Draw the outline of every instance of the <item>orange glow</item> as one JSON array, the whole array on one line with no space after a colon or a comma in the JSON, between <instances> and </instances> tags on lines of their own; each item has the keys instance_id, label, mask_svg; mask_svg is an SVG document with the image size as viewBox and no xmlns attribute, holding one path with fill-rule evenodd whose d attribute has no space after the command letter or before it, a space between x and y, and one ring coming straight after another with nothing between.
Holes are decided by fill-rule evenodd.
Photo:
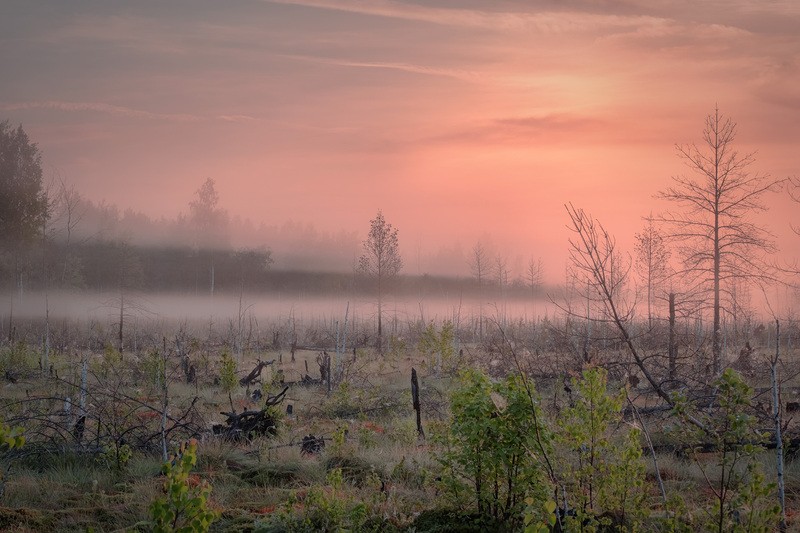
<instances>
[{"instance_id":1,"label":"orange glow","mask_svg":"<svg viewBox=\"0 0 800 533\"><path fill-rule=\"evenodd\" d=\"M628 249L644 215L663 208L652 196L684 169L673 144L699 141L704 118L716 105L739 123L739 150L759 150L754 169L779 177L800 174L796 155L800 140L800 7L747 0L712 10L704 5L636 2L617 8L576 1L564 9L554 2L472 2L470 10L442 0L420 3L379 0L267 0L234 7L211 4L187 12L133 3L122 14L106 8L54 5L47 24L39 24L29 6L10 7L0 24L5 36L0 117L22 124L42 150L47 174L62 176L93 201L103 200L153 216L173 217L183 211L206 176L215 178L223 206L234 215L278 226L290 220L328 231L344 230L364 236L378 208L399 231L404 255L433 256L445 248L469 249L478 239L491 240L500 254L543 257L548 279L560 282L567 250L564 204L569 201L595 215ZM800 222L785 193L769 199L772 209L766 220L788 261L800 257L800 239L789 229L789 221ZM454 274L466 274L465 264L452 266ZM406 261L424 272L426 261Z\"/></svg>"}]
</instances>

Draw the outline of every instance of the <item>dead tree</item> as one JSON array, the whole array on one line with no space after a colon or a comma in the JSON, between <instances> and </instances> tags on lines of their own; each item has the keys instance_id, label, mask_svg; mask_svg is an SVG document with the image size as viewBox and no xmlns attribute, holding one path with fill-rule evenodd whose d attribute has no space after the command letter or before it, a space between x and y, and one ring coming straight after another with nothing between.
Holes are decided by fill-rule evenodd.
<instances>
[{"instance_id":1,"label":"dead tree","mask_svg":"<svg viewBox=\"0 0 800 533\"><path fill-rule=\"evenodd\" d=\"M771 235L765 229L751 221L751 214L767 210L762 200L766 193L776 191L784 180L775 180L766 175L750 172L750 167L754 161L754 153L740 154L735 150L736 123L716 110L707 116L701 145L676 145L677 153L695 176L674 176L672 186L661 192L658 196L679 206L681 210L660 215L654 220L667 224L671 231L664 236L678 244L683 262L683 268L677 273L692 290L713 300L712 361L713 375L718 376L722 369L722 332L721 311L725 304L724 298L730 294L732 283L749 279L774 279L769 266L760 258L766 253L771 253L776 249Z\"/></svg>"},{"instance_id":2,"label":"dead tree","mask_svg":"<svg viewBox=\"0 0 800 533\"><path fill-rule=\"evenodd\" d=\"M214 434L228 440L237 441L248 440L258 436L275 436L277 429L275 414L270 408L282 402L289 388L287 385L278 395L268 397L262 409L258 410L247 410L241 413L232 412L221 412L227 417L224 424L215 424L212 429Z\"/></svg>"},{"instance_id":3,"label":"dead tree","mask_svg":"<svg viewBox=\"0 0 800 533\"><path fill-rule=\"evenodd\" d=\"M241 378L239 382L241 386L249 386L253 384L260 379L261 372L265 367L274 363L274 359L266 362L258 360L255 368L246 376Z\"/></svg>"},{"instance_id":4,"label":"dead tree","mask_svg":"<svg viewBox=\"0 0 800 533\"><path fill-rule=\"evenodd\" d=\"M421 422L421 408L419 396L419 384L416 370L412 367L411 376L411 386L413 407L416 413L416 422L418 434L420 437L425 438L424 431Z\"/></svg>"},{"instance_id":5,"label":"dead tree","mask_svg":"<svg viewBox=\"0 0 800 533\"><path fill-rule=\"evenodd\" d=\"M651 371L630 332L630 323L634 316L634 305L627 299L626 286L630 269L630 259L622 258L616 248L615 240L600 223L580 209L575 208L572 204L566 204L566 209L570 218L570 227L575 236L569 239L571 263L577 273L585 277L590 292L605 320L611 323L616 330L620 341L627 349L645 378L658 396L670 406L674 406L674 401ZM692 415L687 415L687 421L706 432L705 426ZM575 312L554 301L564 311L574 314Z\"/></svg>"}]
</instances>

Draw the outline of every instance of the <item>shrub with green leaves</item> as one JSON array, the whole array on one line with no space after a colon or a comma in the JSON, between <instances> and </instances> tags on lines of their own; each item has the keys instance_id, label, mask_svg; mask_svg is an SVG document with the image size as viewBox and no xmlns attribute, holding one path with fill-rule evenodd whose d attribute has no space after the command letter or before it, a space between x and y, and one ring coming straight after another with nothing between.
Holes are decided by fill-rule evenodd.
<instances>
[{"instance_id":1,"label":"shrub with green leaves","mask_svg":"<svg viewBox=\"0 0 800 533\"><path fill-rule=\"evenodd\" d=\"M106 468L120 472L126 468L133 454L131 447L127 444L116 442L110 442L102 447L102 450L96 458L96 462Z\"/></svg>"},{"instance_id":2,"label":"shrub with green leaves","mask_svg":"<svg viewBox=\"0 0 800 533\"><path fill-rule=\"evenodd\" d=\"M23 429L19 427L12 427L5 425L0 419L0 452L4 452L13 449L22 447L25 442L25 438L23 434ZM3 495L5 487L4 488L5 481L3 473L8 471L8 469L4 467L8 466L3 464L0 468L0 496Z\"/></svg>"},{"instance_id":3,"label":"shrub with green leaves","mask_svg":"<svg viewBox=\"0 0 800 533\"><path fill-rule=\"evenodd\" d=\"M638 429L630 426L621 434L614 434L621 420L625 389L613 394L607 390L607 372L601 368L585 369L580 380L572 379L573 404L561 413L558 423L559 429L556 440L562 455L560 465L567 495L567 505L574 510L574 516L567 517L565 526L570 530L592 531L611 526L624 531L637 529L646 515L644 482L645 472Z\"/></svg>"},{"instance_id":4,"label":"shrub with green leaves","mask_svg":"<svg viewBox=\"0 0 800 533\"><path fill-rule=\"evenodd\" d=\"M436 373L443 370L447 371L455 368L455 329L451 321L447 320L443 324L438 330L432 320L423 332L420 339L418 348L423 353L430 356L432 360L430 364Z\"/></svg>"},{"instance_id":5,"label":"shrub with green leaves","mask_svg":"<svg viewBox=\"0 0 800 533\"><path fill-rule=\"evenodd\" d=\"M519 376L512 376L499 383L492 383L486 375L478 370L468 369L460 374L458 386L451 396L452 417L446 434L435 436L442 448L436 457L443 467L442 482L446 491L457 501L469 501L475 506L479 514L489 516L513 526L522 524L523 512L527 508L532 520L546 520L549 488L541 462L542 455L551 446L551 432L545 427L535 427L543 418L537 403L529 394L534 389Z\"/></svg>"},{"instance_id":6,"label":"shrub with green leaves","mask_svg":"<svg viewBox=\"0 0 800 533\"><path fill-rule=\"evenodd\" d=\"M716 391L716 407L712 410L702 410L692 414L702 427L687 422L680 430L683 440L692 446L690 453L702 473L708 488L713 495L713 505L696 517L699 524L705 531L732 532L746 531L765 532L776 530L780 514L779 505L772 498L776 484L766 482L757 458L758 454L763 451L762 443L766 437L756 430L756 418L750 412L749 408L753 395L753 390L736 371L727 368L713 384ZM711 471L699 455L701 447L713 449L716 471ZM675 412L686 421L691 408L685 399L677 398Z\"/></svg>"},{"instance_id":7,"label":"shrub with green leaves","mask_svg":"<svg viewBox=\"0 0 800 533\"><path fill-rule=\"evenodd\" d=\"M152 384L155 389L162 389L165 383L166 369L166 363L165 359L157 349L153 349L148 352L144 358L142 366L146 379L149 384Z\"/></svg>"},{"instance_id":8,"label":"shrub with green leaves","mask_svg":"<svg viewBox=\"0 0 800 533\"><path fill-rule=\"evenodd\" d=\"M11 427L6 425L0 420L0 451L8 450L22 447L25 442L25 438L23 434L23 429L20 427Z\"/></svg>"},{"instance_id":9,"label":"shrub with green leaves","mask_svg":"<svg viewBox=\"0 0 800 533\"><path fill-rule=\"evenodd\" d=\"M220 373L220 385L223 391L230 394L235 390L238 384L237 373L237 365L235 359L227 351L223 352Z\"/></svg>"},{"instance_id":10,"label":"shrub with green leaves","mask_svg":"<svg viewBox=\"0 0 800 533\"><path fill-rule=\"evenodd\" d=\"M0 348L0 372L4 373L7 372L14 374L20 372L26 373L34 369L38 363L39 357L35 350L24 342L20 341L12 345L6 347Z\"/></svg>"},{"instance_id":11,"label":"shrub with green leaves","mask_svg":"<svg viewBox=\"0 0 800 533\"><path fill-rule=\"evenodd\" d=\"M190 478L190 473L197 460L197 442L193 439L183 445L173 459L164 464L163 469L166 479L164 484L165 496L154 501L150 508L154 533L198 533L207 532L210 526L218 517L218 513L207 506L212 489L211 485L206 481L194 480Z\"/></svg>"},{"instance_id":12,"label":"shrub with green leaves","mask_svg":"<svg viewBox=\"0 0 800 533\"><path fill-rule=\"evenodd\" d=\"M100 364L100 371L105 378L110 370L118 369L122 362L122 353L111 344L107 344L104 350L102 360Z\"/></svg>"}]
</instances>

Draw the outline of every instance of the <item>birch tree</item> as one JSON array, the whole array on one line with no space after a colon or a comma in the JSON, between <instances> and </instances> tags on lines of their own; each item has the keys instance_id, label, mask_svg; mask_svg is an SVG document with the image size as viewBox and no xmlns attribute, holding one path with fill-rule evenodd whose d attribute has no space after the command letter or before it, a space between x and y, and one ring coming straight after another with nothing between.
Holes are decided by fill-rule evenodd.
<instances>
[{"instance_id":1,"label":"birch tree","mask_svg":"<svg viewBox=\"0 0 800 533\"><path fill-rule=\"evenodd\" d=\"M388 280L396 276L402 268L403 264L399 251L398 231L391 224L387 223L381 211L375 217L371 222L371 226L367 238L363 243L363 252L359 261L359 268L362 273L375 279L377 283L377 309L378 331L378 346L382 350L382 324L383 294Z\"/></svg>"}]
</instances>

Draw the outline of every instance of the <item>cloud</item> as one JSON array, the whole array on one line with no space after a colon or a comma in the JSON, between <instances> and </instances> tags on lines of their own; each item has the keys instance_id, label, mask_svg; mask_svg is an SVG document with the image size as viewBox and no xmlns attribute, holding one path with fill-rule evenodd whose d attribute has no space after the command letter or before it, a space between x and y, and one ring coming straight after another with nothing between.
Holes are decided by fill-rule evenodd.
<instances>
[{"instance_id":1,"label":"cloud","mask_svg":"<svg viewBox=\"0 0 800 533\"><path fill-rule=\"evenodd\" d=\"M126 107L97 102L72 102L49 100L45 101L26 102L10 104L0 104L0 109L9 111L41 109L71 112L89 111L131 118L137 118L155 120L163 120L181 122L193 122L201 120L201 117L189 114L157 113Z\"/></svg>"},{"instance_id":2,"label":"cloud","mask_svg":"<svg viewBox=\"0 0 800 533\"><path fill-rule=\"evenodd\" d=\"M449 143L506 144L529 143L532 139L543 140L547 143L570 139L575 140L575 136L591 135L603 131L609 125L603 120L595 117L579 116L565 113L534 116L504 117L457 129L433 139L425 140L425 142L434 141Z\"/></svg>"},{"instance_id":3,"label":"cloud","mask_svg":"<svg viewBox=\"0 0 800 533\"><path fill-rule=\"evenodd\" d=\"M303 55L281 55L286 58L319 63L329 65L358 68L396 70L416 74L445 77L470 82L476 82L480 81L484 78L480 73L468 70L433 67L411 63L399 62L385 62L361 61L331 58Z\"/></svg>"},{"instance_id":4,"label":"cloud","mask_svg":"<svg viewBox=\"0 0 800 533\"><path fill-rule=\"evenodd\" d=\"M479 28L502 31L513 30L535 30L547 33L578 32L596 29L600 27L634 27L660 22L658 17L634 15L610 15L581 12L547 11L533 13L523 12L506 12L440 8L406 3L390 0L263 0L270 3L301 6L389 18L431 23L440 25Z\"/></svg>"},{"instance_id":5,"label":"cloud","mask_svg":"<svg viewBox=\"0 0 800 533\"><path fill-rule=\"evenodd\" d=\"M99 102L72 102L52 100L40 101L14 103L6 103L0 104L0 110L7 111L30 110L41 109L68 112L81 112L86 111L107 114L121 117L138 119L188 123L218 119L224 121L241 123L259 120L252 116L236 114L226 115L219 115L215 117L206 117L192 114L180 113L159 113Z\"/></svg>"},{"instance_id":6,"label":"cloud","mask_svg":"<svg viewBox=\"0 0 800 533\"><path fill-rule=\"evenodd\" d=\"M229 122L244 123L253 122L258 120L257 118L247 115L219 115L217 118L221 120Z\"/></svg>"}]
</instances>

